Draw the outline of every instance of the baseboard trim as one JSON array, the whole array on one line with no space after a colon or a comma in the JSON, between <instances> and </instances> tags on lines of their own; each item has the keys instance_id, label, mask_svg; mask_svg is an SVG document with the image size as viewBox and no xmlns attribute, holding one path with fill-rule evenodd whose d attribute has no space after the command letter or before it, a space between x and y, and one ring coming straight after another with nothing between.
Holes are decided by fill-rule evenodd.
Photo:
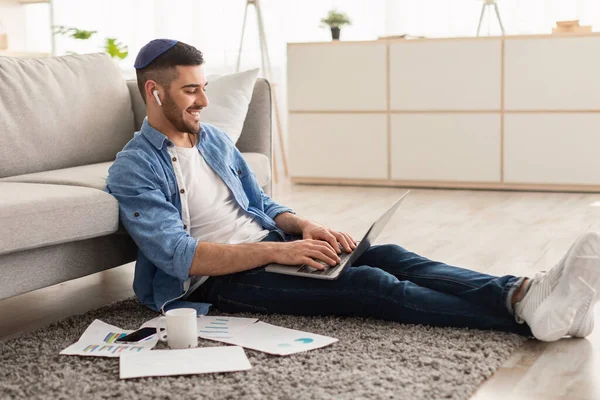
<instances>
[{"instance_id":1,"label":"baseboard trim","mask_svg":"<svg viewBox=\"0 0 600 400\"><path fill-rule=\"evenodd\" d=\"M294 184L334 185L347 186L372 186L395 187L410 187L452 189L504 190L517 191L534 191L557 192L600 192L600 185L547 184L532 183L488 182L470 182L448 181L409 181L393 180L359 179L325 178L300 177L292 177L290 181Z\"/></svg>"}]
</instances>

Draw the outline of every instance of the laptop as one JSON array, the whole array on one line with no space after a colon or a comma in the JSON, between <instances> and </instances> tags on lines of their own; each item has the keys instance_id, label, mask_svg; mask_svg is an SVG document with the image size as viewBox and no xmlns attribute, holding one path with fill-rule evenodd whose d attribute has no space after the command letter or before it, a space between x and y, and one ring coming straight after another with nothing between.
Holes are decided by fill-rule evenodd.
<instances>
[{"instance_id":1,"label":"laptop","mask_svg":"<svg viewBox=\"0 0 600 400\"><path fill-rule=\"evenodd\" d=\"M265 271L270 272L311 278L329 280L334 280L338 278L344 270L353 264L372 244L387 224L401 203L411 190L408 190L398 199L394 203L380 218L373 223L364 236L358 243L358 246L350 253L346 253L342 248L342 254L339 256L341 260L337 265L333 266L321 261L317 261L322 265L325 266L325 270L318 270L306 264L300 265L286 265L273 263L266 266Z\"/></svg>"}]
</instances>

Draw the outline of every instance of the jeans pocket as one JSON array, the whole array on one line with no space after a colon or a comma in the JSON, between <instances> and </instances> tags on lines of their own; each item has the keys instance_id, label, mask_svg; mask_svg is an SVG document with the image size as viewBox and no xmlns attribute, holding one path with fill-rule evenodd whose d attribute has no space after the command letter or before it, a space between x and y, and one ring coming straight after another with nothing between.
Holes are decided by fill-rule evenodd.
<instances>
[{"instance_id":1,"label":"jeans pocket","mask_svg":"<svg viewBox=\"0 0 600 400\"><path fill-rule=\"evenodd\" d=\"M221 311L229 313L238 313L242 312L259 313L265 314L269 311L264 307L256 306L242 303L225 298L218 294L218 299L217 306L219 309Z\"/></svg>"}]
</instances>

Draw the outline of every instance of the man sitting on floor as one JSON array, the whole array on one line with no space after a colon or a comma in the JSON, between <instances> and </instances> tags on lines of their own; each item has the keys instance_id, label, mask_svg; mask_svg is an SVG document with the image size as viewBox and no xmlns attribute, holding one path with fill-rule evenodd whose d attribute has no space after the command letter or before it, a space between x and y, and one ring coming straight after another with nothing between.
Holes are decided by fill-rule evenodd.
<instances>
[{"instance_id":1,"label":"man sitting on floor","mask_svg":"<svg viewBox=\"0 0 600 400\"><path fill-rule=\"evenodd\" d=\"M139 88L148 110L142 128L117 156L107 179L107 189L119 202L121 221L139 248L133 289L141 302L157 311L186 306L195 308L204 315L213 303L223 312L254 312L302 315L337 315L371 317L405 323L501 330L553 341L565 336L583 337L593 332L593 311L600 285L600 236L592 233L581 236L554 268L533 278L509 276L496 277L430 260L393 244L372 246L336 280L318 280L265 272L264 265L271 263L298 265L305 264L321 270L320 260L334 266L339 260L339 243L348 253L357 247L351 235L333 230L297 216L291 209L278 204L262 191L244 159L227 135L213 126L200 123L201 110L208 105L202 53L192 46L176 41L162 39L152 41L142 48L135 63Z\"/></svg>"}]
</instances>

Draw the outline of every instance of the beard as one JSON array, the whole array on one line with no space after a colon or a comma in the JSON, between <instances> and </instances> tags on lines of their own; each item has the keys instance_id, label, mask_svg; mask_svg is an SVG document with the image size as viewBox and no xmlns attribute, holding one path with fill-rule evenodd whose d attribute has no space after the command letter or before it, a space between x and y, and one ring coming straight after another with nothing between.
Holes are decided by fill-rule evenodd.
<instances>
[{"instance_id":1,"label":"beard","mask_svg":"<svg viewBox=\"0 0 600 400\"><path fill-rule=\"evenodd\" d=\"M183 115L188 112L185 110L181 111L170 95L166 91L165 93L163 103L163 111L166 118L178 131L183 132L194 134L194 135L198 133L200 129L200 122L194 122L186 121Z\"/></svg>"}]
</instances>

